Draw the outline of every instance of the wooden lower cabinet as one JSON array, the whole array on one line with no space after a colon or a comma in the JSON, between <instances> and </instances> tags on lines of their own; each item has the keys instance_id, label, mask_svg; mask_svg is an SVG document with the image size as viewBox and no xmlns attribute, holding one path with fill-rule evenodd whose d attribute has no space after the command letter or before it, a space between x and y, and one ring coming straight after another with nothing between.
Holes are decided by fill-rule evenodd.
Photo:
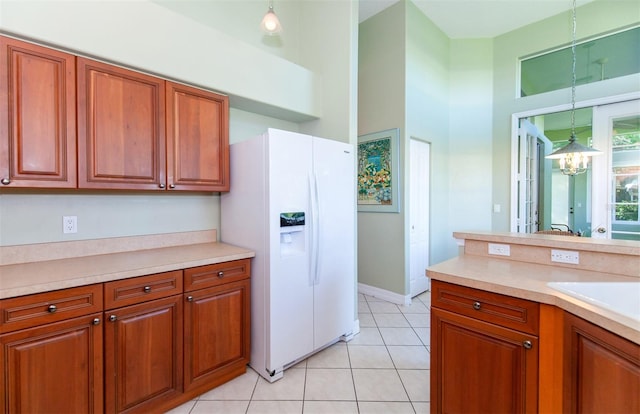
<instances>
[{"instance_id":1,"label":"wooden lower cabinet","mask_svg":"<svg viewBox=\"0 0 640 414\"><path fill-rule=\"evenodd\" d=\"M182 317L182 294L139 304L107 311L105 317L105 412L110 413L148 412L177 397L182 394L182 346L183 342Z\"/></svg>"},{"instance_id":2,"label":"wooden lower cabinet","mask_svg":"<svg viewBox=\"0 0 640 414\"><path fill-rule=\"evenodd\" d=\"M159 413L167 411L195 397L244 373L250 357L250 258L227 262L0 300L0 413L11 414L29 413Z\"/></svg>"},{"instance_id":3,"label":"wooden lower cabinet","mask_svg":"<svg viewBox=\"0 0 640 414\"><path fill-rule=\"evenodd\" d=\"M536 413L538 409L539 315L539 303L435 280L432 285L430 404L432 413Z\"/></svg>"},{"instance_id":4,"label":"wooden lower cabinet","mask_svg":"<svg viewBox=\"0 0 640 414\"><path fill-rule=\"evenodd\" d=\"M98 313L0 335L0 383L0 402L3 412L15 414L22 413L103 413L103 338L102 313Z\"/></svg>"},{"instance_id":5,"label":"wooden lower cabinet","mask_svg":"<svg viewBox=\"0 0 640 414\"><path fill-rule=\"evenodd\" d=\"M534 336L443 310L432 308L432 329L435 333L432 337L431 398L432 413L537 413L537 394L538 338Z\"/></svg>"},{"instance_id":6,"label":"wooden lower cabinet","mask_svg":"<svg viewBox=\"0 0 640 414\"><path fill-rule=\"evenodd\" d=\"M202 390L209 389L245 372L250 357L250 283L248 278L238 282L233 282L185 293L184 357L185 363L185 392L197 393Z\"/></svg>"},{"instance_id":7,"label":"wooden lower cabinet","mask_svg":"<svg viewBox=\"0 0 640 414\"><path fill-rule=\"evenodd\" d=\"M640 413L640 346L569 313L565 313L565 341L564 394L564 413Z\"/></svg>"}]
</instances>

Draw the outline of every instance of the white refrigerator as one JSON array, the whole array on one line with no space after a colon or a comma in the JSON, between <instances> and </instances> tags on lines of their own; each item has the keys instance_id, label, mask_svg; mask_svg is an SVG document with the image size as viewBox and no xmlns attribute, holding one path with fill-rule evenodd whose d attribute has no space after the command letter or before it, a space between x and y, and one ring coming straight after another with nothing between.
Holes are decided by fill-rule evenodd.
<instances>
[{"instance_id":1,"label":"white refrigerator","mask_svg":"<svg viewBox=\"0 0 640 414\"><path fill-rule=\"evenodd\" d=\"M356 208L355 169L355 153L353 145L307 135L270 128L264 135L230 145L231 189L221 196L221 241L252 249L257 254L252 262L251 289L251 366L268 381L272 382L282 377L285 369L309 355L339 340L348 341L359 330L356 308L355 229Z\"/></svg>"}]
</instances>

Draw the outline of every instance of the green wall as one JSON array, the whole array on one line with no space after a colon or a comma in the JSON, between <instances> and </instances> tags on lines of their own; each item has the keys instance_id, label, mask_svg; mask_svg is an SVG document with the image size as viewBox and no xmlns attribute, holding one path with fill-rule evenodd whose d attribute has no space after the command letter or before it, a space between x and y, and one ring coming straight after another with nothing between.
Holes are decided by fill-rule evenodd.
<instances>
[{"instance_id":1,"label":"green wall","mask_svg":"<svg viewBox=\"0 0 640 414\"><path fill-rule=\"evenodd\" d=\"M403 153L405 146L405 84L406 60L405 55L406 41L405 37L406 17L405 3L401 1L360 24L359 32L358 121L358 135L400 127L400 153ZM364 284L400 294L405 294L404 203L403 201L400 213L358 213L358 282ZM402 186L399 190L401 200L405 192Z\"/></svg>"}]
</instances>

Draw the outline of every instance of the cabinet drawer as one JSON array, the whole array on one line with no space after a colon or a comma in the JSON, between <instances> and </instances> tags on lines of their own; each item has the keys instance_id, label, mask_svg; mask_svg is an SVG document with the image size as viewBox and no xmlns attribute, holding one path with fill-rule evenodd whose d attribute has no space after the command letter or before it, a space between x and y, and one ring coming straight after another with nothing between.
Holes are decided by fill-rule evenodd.
<instances>
[{"instance_id":1,"label":"cabinet drawer","mask_svg":"<svg viewBox=\"0 0 640 414\"><path fill-rule=\"evenodd\" d=\"M166 297L182 293L183 284L182 275L182 270L155 274L110 282L104 284L105 309L112 309Z\"/></svg>"},{"instance_id":2,"label":"cabinet drawer","mask_svg":"<svg viewBox=\"0 0 640 414\"><path fill-rule=\"evenodd\" d=\"M98 284L30 295L7 299L0 301L0 333L8 332L76 317L102 311L103 302L102 285Z\"/></svg>"},{"instance_id":3,"label":"cabinet drawer","mask_svg":"<svg viewBox=\"0 0 640 414\"><path fill-rule=\"evenodd\" d=\"M186 269L184 271L184 288L185 292L215 286L226 283L241 280L250 277L250 259L239 260Z\"/></svg>"},{"instance_id":4,"label":"cabinet drawer","mask_svg":"<svg viewBox=\"0 0 640 414\"><path fill-rule=\"evenodd\" d=\"M538 335L539 331L539 304L534 302L509 296L438 281L432 281L432 306L438 308L446 310L520 331Z\"/></svg>"}]
</instances>

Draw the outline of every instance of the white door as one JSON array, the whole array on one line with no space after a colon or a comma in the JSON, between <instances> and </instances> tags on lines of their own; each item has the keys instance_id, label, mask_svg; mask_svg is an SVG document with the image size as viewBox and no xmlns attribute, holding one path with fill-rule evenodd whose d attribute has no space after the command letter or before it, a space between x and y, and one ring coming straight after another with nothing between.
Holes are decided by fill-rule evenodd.
<instances>
[{"instance_id":1,"label":"white door","mask_svg":"<svg viewBox=\"0 0 640 414\"><path fill-rule=\"evenodd\" d=\"M414 138L410 138L410 167L409 190L410 241L409 258L410 292L412 298L429 289L429 281L425 274L426 269L429 264L429 198L430 144Z\"/></svg>"},{"instance_id":2,"label":"white door","mask_svg":"<svg viewBox=\"0 0 640 414\"><path fill-rule=\"evenodd\" d=\"M640 99L626 102L593 107L593 147L599 149L603 154L592 158L593 177L592 198L592 226L591 237L599 238L640 240L640 221L638 205L638 183L640 179Z\"/></svg>"},{"instance_id":3,"label":"white door","mask_svg":"<svg viewBox=\"0 0 640 414\"><path fill-rule=\"evenodd\" d=\"M527 120L523 119L520 126L519 135L518 158L517 187L518 195L517 222L517 232L522 233L533 233L538 230L538 168L539 164L538 155L538 136L544 135L539 132L537 127Z\"/></svg>"},{"instance_id":4,"label":"white door","mask_svg":"<svg viewBox=\"0 0 640 414\"><path fill-rule=\"evenodd\" d=\"M315 267L313 309L314 349L324 346L343 335L352 333L355 319L356 278L355 273L355 220L356 214L355 197L355 151L352 145L321 138L313 137L313 165L315 185L311 185L315 199L311 204L313 225L311 250L317 254L316 258L311 260L311 266Z\"/></svg>"}]
</instances>

